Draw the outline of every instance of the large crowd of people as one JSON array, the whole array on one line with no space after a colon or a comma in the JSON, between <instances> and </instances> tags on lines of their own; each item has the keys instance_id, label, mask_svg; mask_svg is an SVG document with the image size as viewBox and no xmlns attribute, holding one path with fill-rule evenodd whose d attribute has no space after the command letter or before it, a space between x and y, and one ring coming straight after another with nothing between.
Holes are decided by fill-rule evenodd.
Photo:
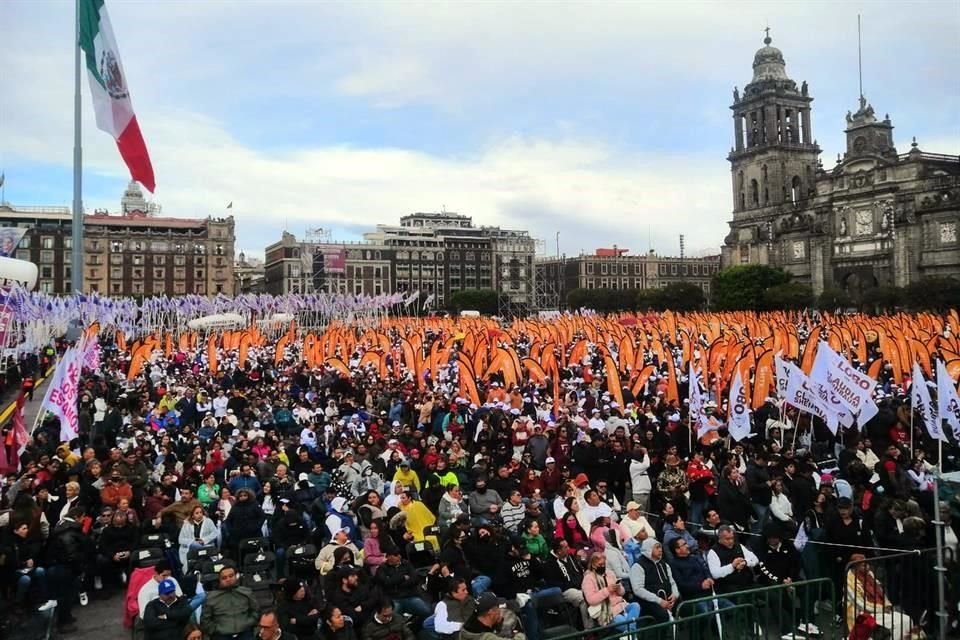
<instances>
[{"instance_id":1,"label":"large crowd of people","mask_svg":"<svg viewBox=\"0 0 960 640\"><path fill-rule=\"evenodd\" d=\"M407 370L384 377L376 368L359 366L362 353L341 353L351 372L304 364L295 346L278 355L270 345L252 348L241 367L235 351L221 351L216 374L206 366L204 350L155 353L139 374L128 379L130 356L105 341L98 370L84 370L79 403L79 438L63 443L57 419L41 420L19 458L19 468L3 478L0 538L0 582L9 617L51 611L62 634L74 631L78 606L121 593L126 623L146 640L278 638L360 640L539 638L559 621L584 631L613 625L626 631L732 605L738 591L826 578L836 586L832 610L852 630L866 614L901 638L923 623L900 603L881 602L878 610L841 611L840 597L877 581L865 562L849 573L848 564L885 551L933 547L933 469L938 449L911 417L907 382L885 372L875 395L880 411L868 424L833 435L820 420L770 399L752 414L752 436L736 443L725 433L725 402L711 393L705 411L722 426L701 438L691 432L684 383L679 401L667 402L657 374L636 393L624 386L623 407L607 391L603 358L588 356L561 369L559 384L527 377L514 385L497 376L476 381L480 403L460 395L454 367L456 344L425 387ZM780 632L813 637L821 634L811 598L796 598ZM960 530L960 503L943 488L949 526ZM667 364L651 354L649 361L665 376ZM956 450L952 441L943 446L947 466ZM426 334L422 346L428 353L436 336Z\"/></svg>"}]
</instances>

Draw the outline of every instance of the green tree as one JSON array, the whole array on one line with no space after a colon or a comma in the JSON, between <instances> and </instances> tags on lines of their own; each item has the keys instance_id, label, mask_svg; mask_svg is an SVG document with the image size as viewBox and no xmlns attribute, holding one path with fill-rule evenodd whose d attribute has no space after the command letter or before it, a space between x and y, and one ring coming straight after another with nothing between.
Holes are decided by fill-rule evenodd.
<instances>
[{"instance_id":1,"label":"green tree","mask_svg":"<svg viewBox=\"0 0 960 640\"><path fill-rule=\"evenodd\" d=\"M458 313L464 310L475 310L484 315L496 315L498 311L498 296L497 292L491 289L467 289L456 292L451 296L447 305L450 311Z\"/></svg>"},{"instance_id":2,"label":"green tree","mask_svg":"<svg viewBox=\"0 0 960 640\"><path fill-rule=\"evenodd\" d=\"M834 311L838 309L844 309L852 306L852 301L850 297L844 290L837 288L826 288L817 299L817 308L823 311Z\"/></svg>"},{"instance_id":3,"label":"green tree","mask_svg":"<svg viewBox=\"0 0 960 640\"><path fill-rule=\"evenodd\" d=\"M927 310L943 312L951 308L960 308L960 280L949 277L932 277L922 279L908 285L904 292L904 301L911 310L918 311Z\"/></svg>"},{"instance_id":4,"label":"green tree","mask_svg":"<svg viewBox=\"0 0 960 640\"><path fill-rule=\"evenodd\" d=\"M769 309L792 310L799 310L807 308L812 305L814 298L811 286L793 282L787 282L767 289L764 293L765 308Z\"/></svg>"},{"instance_id":5,"label":"green tree","mask_svg":"<svg viewBox=\"0 0 960 640\"><path fill-rule=\"evenodd\" d=\"M592 309L601 313L608 313L635 309L637 305L636 291L632 289L587 289L579 288L570 292L567 297L567 306L572 310L583 308Z\"/></svg>"},{"instance_id":6,"label":"green tree","mask_svg":"<svg viewBox=\"0 0 960 640\"><path fill-rule=\"evenodd\" d=\"M657 310L692 311L702 310L707 302L702 289L697 285L687 282L679 282L670 284L663 288L655 290L652 301L652 307Z\"/></svg>"},{"instance_id":7,"label":"green tree","mask_svg":"<svg viewBox=\"0 0 960 640\"><path fill-rule=\"evenodd\" d=\"M873 313L888 313L894 311L903 304L905 290L899 287L886 285L869 289L863 293L862 302L865 311Z\"/></svg>"},{"instance_id":8,"label":"green tree","mask_svg":"<svg viewBox=\"0 0 960 640\"><path fill-rule=\"evenodd\" d=\"M740 265L723 270L714 276L712 286L712 306L718 310L767 310L764 294L768 288L788 283L790 275L779 269L763 265Z\"/></svg>"}]
</instances>

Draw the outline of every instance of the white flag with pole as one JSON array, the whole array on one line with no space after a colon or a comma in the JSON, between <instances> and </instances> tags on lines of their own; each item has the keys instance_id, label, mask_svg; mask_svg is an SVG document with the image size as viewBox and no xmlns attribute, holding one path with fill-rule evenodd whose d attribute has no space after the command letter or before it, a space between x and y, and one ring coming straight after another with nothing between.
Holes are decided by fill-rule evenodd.
<instances>
[{"instance_id":1,"label":"white flag with pole","mask_svg":"<svg viewBox=\"0 0 960 640\"><path fill-rule=\"evenodd\" d=\"M918 362L914 362L912 373L911 398L911 410L920 412L928 433L934 440L945 440L946 436L943 431L933 403L921 368Z\"/></svg>"},{"instance_id":2,"label":"white flag with pole","mask_svg":"<svg viewBox=\"0 0 960 640\"><path fill-rule=\"evenodd\" d=\"M739 441L751 435L750 411L740 372L738 369L730 388L728 404L729 409L728 422L728 432L735 441Z\"/></svg>"},{"instance_id":3,"label":"white flag with pole","mask_svg":"<svg viewBox=\"0 0 960 640\"><path fill-rule=\"evenodd\" d=\"M936 365L938 414L941 420L946 420L953 430L954 435L960 440L960 397L943 361L938 360Z\"/></svg>"}]
</instances>

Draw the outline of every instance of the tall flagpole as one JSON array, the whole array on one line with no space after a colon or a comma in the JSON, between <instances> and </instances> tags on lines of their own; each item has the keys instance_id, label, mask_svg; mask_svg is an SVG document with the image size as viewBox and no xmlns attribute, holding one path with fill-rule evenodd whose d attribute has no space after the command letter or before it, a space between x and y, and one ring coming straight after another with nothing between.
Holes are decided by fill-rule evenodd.
<instances>
[{"instance_id":1,"label":"tall flagpole","mask_svg":"<svg viewBox=\"0 0 960 640\"><path fill-rule=\"evenodd\" d=\"M71 275L70 293L83 292L83 252L84 248L83 235L82 186L81 108L81 91L80 87L81 73L80 22L80 0L75 1L75 85L74 108L74 159L72 224Z\"/></svg>"}]
</instances>

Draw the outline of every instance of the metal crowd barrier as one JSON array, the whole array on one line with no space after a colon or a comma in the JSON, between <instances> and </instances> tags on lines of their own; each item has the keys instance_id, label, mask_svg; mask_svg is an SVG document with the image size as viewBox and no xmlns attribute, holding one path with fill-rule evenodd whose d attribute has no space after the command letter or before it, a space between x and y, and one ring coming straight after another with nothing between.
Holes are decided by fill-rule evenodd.
<instances>
[{"instance_id":1,"label":"metal crowd barrier","mask_svg":"<svg viewBox=\"0 0 960 640\"><path fill-rule=\"evenodd\" d=\"M848 563L843 574L842 612L843 626L849 630L856 622L857 615L871 614L879 625L889 630L894 638L909 637L911 631L923 630L929 635L935 630L937 622L938 594L936 564L936 548L890 554ZM945 565L952 560L952 549L945 548Z\"/></svg>"}]
</instances>

